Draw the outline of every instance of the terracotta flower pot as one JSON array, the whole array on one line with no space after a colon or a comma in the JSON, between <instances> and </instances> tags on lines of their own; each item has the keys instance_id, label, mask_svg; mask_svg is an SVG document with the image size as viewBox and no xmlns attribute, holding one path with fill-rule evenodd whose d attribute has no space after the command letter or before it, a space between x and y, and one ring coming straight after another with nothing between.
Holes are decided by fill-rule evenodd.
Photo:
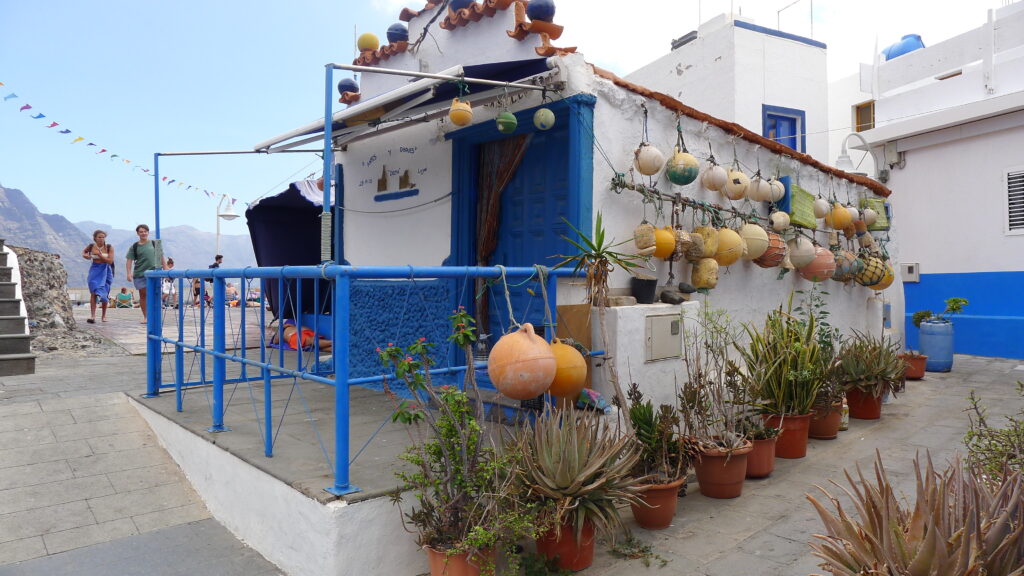
<instances>
[{"instance_id":1,"label":"terracotta flower pot","mask_svg":"<svg viewBox=\"0 0 1024 576\"><path fill-rule=\"evenodd\" d=\"M679 488L686 480L685 476L673 482L642 486L643 491L640 495L641 500L648 506L630 504L635 519L640 526L649 530L658 530L666 528L671 524L677 509Z\"/></svg>"},{"instance_id":2,"label":"terracotta flower pot","mask_svg":"<svg viewBox=\"0 0 1024 576\"><path fill-rule=\"evenodd\" d=\"M592 564L593 560L595 540L593 523L586 521L583 527L581 541L577 541L574 527L571 522L564 523L560 526L549 530L543 537L536 540L537 553L549 559L558 558L558 569L576 571L584 570Z\"/></svg>"},{"instance_id":3,"label":"terracotta flower pot","mask_svg":"<svg viewBox=\"0 0 1024 576\"><path fill-rule=\"evenodd\" d=\"M840 427L842 416L842 403L840 402L832 405L827 412L812 412L809 427L809 437L816 439L833 439L837 438Z\"/></svg>"},{"instance_id":4,"label":"terracotta flower pot","mask_svg":"<svg viewBox=\"0 0 1024 576\"><path fill-rule=\"evenodd\" d=\"M479 576L483 566L494 566L494 554L493 550L478 553L470 557L468 553L455 554L449 555L444 552L427 546L425 549L427 553L431 576Z\"/></svg>"},{"instance_id":5,"label":"terracotta flower pot","mask_svg":"<svg viewBox=\"0 0 1024 576\"><path fill-rule=\"evenodd\" d=\"M752 450L747 456L746 478L763 478L768 476L774 471L774 466L777 437L773 438L757 440L752 440L753 445Z\"/></svg>"},{"instance_id":6,"label":"terracotta flower pot","mask_svg":"<svg viewBox=\"0 0 1024 576\"><path fill-rule=\"evenodd\" d=\"M881 410L882 400L881 396L876 397L869 392L865 392L857 388L851 388L846 393L850 417L860 419L879 419L881 415Z\"/></svg>"},{"instance_id":7,"label":"terracotta flower pot","mask_svg":"<svg viewBox=\"0 0 1024 576\"><path fill-rule=\"evenodd\" d=\"M694 464L701 494L708 497L723 499L735 498L741 495L747 466L747 456L752 450L752 444L748 440L743 447L730 453L719 450L701 450L699 457Z\"/></svg>"},{"instance_id":8,"label":"terracotta flower pot","mask_svg":"<svg viewBox=\"0 0 1024 576\"><path fill-rule=\"evenodd\" d=\"M796 459L805 457L808 440L808 432L811 414L787 415L783 418L777 415L769 415L766 420L768 426L782 429L776 444L775 455L779 458Z\"/></svg>"},{"instance_id":9,"label":"terracotta flower pot","mask_svg":"<svg viewBox=\"0 0 1024 576\"><path fill-rule=\"evenodd\" d=\"M923 355L918 355L914 356L908 355L899 355L906 362L905 378L909 380L919 380L924 378L925 374L925 369L928 357Z\"/></svg>"}]
</instances>

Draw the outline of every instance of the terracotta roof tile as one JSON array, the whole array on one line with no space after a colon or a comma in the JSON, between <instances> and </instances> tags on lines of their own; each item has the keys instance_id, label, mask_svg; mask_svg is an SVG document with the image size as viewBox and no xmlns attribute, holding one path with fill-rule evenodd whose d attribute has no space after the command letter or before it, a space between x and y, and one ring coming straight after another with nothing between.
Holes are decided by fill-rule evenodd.
<instances>
[{"instance_id":1,"label":"terracotta roof tile","mask_svg":"<svg viewBox=\"0 0 1024 576\"><path fill-rule=\"evenodd\" d=\"M471 22L478 22L484 17L493 17L500 10L505 10L516 0L484 0L480 2L475 1L465 8L458 10L453 10L449 7L448 14L439 25L442 29L451 30L464 26Z\"/></svg>"},{"instance_id":2,"label":"terracotta roof tile","mask_svg":"<svg viewBox=\"0 0 1024 576\"><path fill-rule=\"evenodd\" d=\"M867 177L849 173L823 163L809 155L798 152L778 142L768 139L749 130L738 124L726 121L701 112L667 95L625 80L606 70L592 66L595 75L606 79L621 87L640 95L655 100L667 109L678 112L696 120L716 126L726 132L763 147L781 155L789 156L802 163L835 176L863 186L880 196L889 197L892 191L878 181Z\"/></svg>"},{"instance_id":3,"label":"terracotta roof tile","mask_svg":"<svg viewBox=\"0 0 1024 576\"><path fill-rule=\"evenodd\" d=\"M427 2L425 6L422 10L418 11L413 10L406 7L401 12L399 16L400 21L409 22L423 12L432 9L437 5L432 2Z\"/></svg>"},{"instance_id":4,"label":"terracotta roof tile","mask_svg":"<svg viewBox=\"0 0 1024 576\"><path fill-rule=\"evenodd\" d=\"M350 105L358 101L361 96L361 92L344 92L339 99L339 102L345 104Z\"/></svg>"},{"instance_id":5,"label":"terracotta roof tile","mask_svg":"<svg viewBox=\"0 0 1024 576\"><path fill-rule=\"evenodd\" d=\"M518 0L515 3L515 24L512 30L507 32L509 36L518 40L522 41L531 33L543 33L548 35L552 39L558 40L562 33L565 27L552 23L537 20L532 22L526 15L526 2Z\"/></svg>"},{"instance_id":6,"label":"terracotta roof tile","mask_svg":"<svg viewBox=\"0 0 1024 576\"><path fill-rule=\"evenodd\" d=\"M405 52L408 48L408 41L399 41L381 47L374 51L364 51L353 61L353 65L370 66L378 64L380 61L385 60L395 55Z\"/></svg>"},{"instance_id":7,"label":"terracotta roof tile","mask_svg":"<svg viewBox=\"0 0 1024 576\"><path fill-rule=\"evenodd\" d=\"M539 33L543 45L535 48L535 52L540 56L544 57L559 56L563 56L567 54L576 52L577 47L569 47L561 48L550 45L550 36L545 33Z\"/></svg>"}]
</instances>

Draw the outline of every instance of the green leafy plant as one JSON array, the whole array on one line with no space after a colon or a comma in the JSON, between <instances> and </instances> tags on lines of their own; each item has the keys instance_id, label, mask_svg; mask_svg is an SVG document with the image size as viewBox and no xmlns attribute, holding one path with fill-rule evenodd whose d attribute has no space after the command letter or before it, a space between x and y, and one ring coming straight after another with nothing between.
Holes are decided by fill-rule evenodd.
<instances>
[{"instance_id":1,"label":"green leafy plant","mask_svg":"<svg viewBox=\"0 0 1024 576\"><path fill-rule=\"evenodd\" d=\"M858 467L856 480L846 471L850 489L842 488L856 511L856 518L847 513L839 499L818 487L836 511L832 512L813 496L806 495L823 521L827 534L813 536L818 540L809 544L823 561L821 567L836 576L887 575L932 575L955 576L981 575L1020 576L1024 570L1024 479L1018 470L994 485L984 481L956 458L943 473L935 472L929 455L923 473L919 459L915 457L916 498L911 509L896 493L876 452L873 481L865 477Z\"/></svg>"},{"instance_id":2,"label":"green leafy plant","mask_svg":"<svg viewBox=\"0 0 1024 576\"><path fill-rule=\"evenodd\" d=\"M902 389L905 381L906 362L900 355L899 343L888 338L855 331L854 337L846 340L840 350L837 371L838 382L846 389L855 388L878 397L888 390L894 394Z\"/></svg>"},{"instance_id":3,"label":"green leafy plant","mask_svg":"<svg viewBox=\"0 0 1024 576\"><path fill-rule=\"evenodd\" d=\"M640 459L640 449L631 437L618 434L596 413L572 408L556 411L547 405L532 427L519 428L512 439L509 451L522 454L522 465L517 468L518 480L523 492L537 505L546 509L546 519L549 526L572 525L579 540L586 522L592 523L596 535L613 539L616 532L625 529L617 507L625 503L640 505L638 482L631 473Z\"/></svg>"},{"instance_id":4,"label":"green leafy plant","mask_svg":"<svg viewBox=\"0 0 1024 576\"><path fill-rule=\"evenodd\" d=\"M816 394L813 409L822 416L842 401L845 396L845 390L838 380L837 367L838 369L837 355L844 339L839 329L829 323L830 312L824 297L830 294L826 291L818 289L816 282L808 291L798 290L794 292L803 296L801 303L792 310L802 323L814 326L815 335L820 351L819 357L821 384Z\"/></svg>"},{"instance_id":5,"label":"green leafy plant","mask_svg":"<svg viewBox=\"0 0 1024 576\"><path fill-rule=\"evenodd\" d=\"M618 543L611 547L610 553L613 557L631 560L638 560L646 567L651 567L652 561L657 562L659 568L666 566L669 560L655 553L652 546L641 541L634 536L630 536L622 542Z\"/></svg>"},{"instance_id":6,"label":"green leafy plant","mask_svg":"<svg viewBox=\"0 0 1024 576\"><path fill-rule=\"evenodd\" d=\"M935 315L931 310L923 310L915 312L912 316L912 321L915 326L919 328L922 322L938 322L945 323L951 321L951 316L961 313L964 307L969 303L967 299L954 297L944 300L946 307L943 312Z\"/></svg>"},{"instance_id":7,"label":"green leafy plant","mask_svg":"<svg viewBox=\"0 0 1024 576\"><path fill-rule=\"evenodd\" d=\"M982 475L991 481L999 482L1011 473L1024 471L1024 382L1017 380L1017 391L1022 401L1016 415L1006 416L1007 425L1001 428L990 425L986 412L974 390L970 391L968 412L970 421L970 427L964 438L964 443L967 449L967 462Z\"/></svg>"},{"instance_id":8,"label":"green leafy plant","mask_svg":"<svg viewBox=\"0 0 1024 576\"><path fill-rule=\"evenodd\" d=\"M678 434L680 423L679 414L674 406L661 404L656 411L652 402L644 397L637 384L632 382L627 392L627 397L630 402L628 412L637 443L640 448L640 457L633 473L635 477L649 483L656 484L670 483L685 475L688 467L688 459L684 453Z\"/></svg>"}]
</instances>

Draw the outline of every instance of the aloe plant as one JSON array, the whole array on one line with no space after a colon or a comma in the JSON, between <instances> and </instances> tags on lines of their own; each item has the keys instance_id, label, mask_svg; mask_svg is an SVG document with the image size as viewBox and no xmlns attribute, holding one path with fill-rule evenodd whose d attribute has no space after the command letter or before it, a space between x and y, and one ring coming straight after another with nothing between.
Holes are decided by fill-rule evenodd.
<instances>
[{"instance_id":1,"label":"aloe plant","mask_svg":"<svg viewBox=\"0 0 1024 576\"><path fill-rule=\"evenodd\" d=\"M804 321L780 309L769 311L763 328L759 330L750 325L744 326L750 341L746 347L736 345L746 365L746 381L764 413L780 415L803 415L812 411L819 388L823 385L825 365L821 359L821 350L816 331L817 322L812 314Z\"/></svg>"},{"instance_id":2,"label":"aloe plant","mask_svg":"<svg viewBox=\"0 0 1024 576\"><path fill-rule=\"evenodd\" d=\"M855 331L854 337L846 340L839 351L836 375L839 383L846 389L857 388L876 397L881 396L886 390L895 393L902 389L905 380L906 362L900 355L900 344L883 336L876 336Z\"/></svg>"},{"instance_id":3,"label":"aloe plant","mask_svg":"<svg viewBox=\"0 0 1024 576\"><path fill-rule=\"evenodd\" d=\"M827 534L814 536L818 541L810 543L815 555L825 560L821 567L837 576L857 576L869 574L900 576L907 575L966 576L970 575L1007 576L1024 576L1024 478L1019 471L1010 474L998 485L987 484L956 458L943 473L935 472L929 455L922 473L920 459L915 458L916 498L912 509L901 502L888 478L880 457L876 454L874 481L869 481L857 467L857 481L846 471L846 477L851 487L843 490L853 503L858 518L849 515L838 499L819 487L835 510L834 514L811 495L807 496L825 525Z\"/></svg>"}]
</instances>

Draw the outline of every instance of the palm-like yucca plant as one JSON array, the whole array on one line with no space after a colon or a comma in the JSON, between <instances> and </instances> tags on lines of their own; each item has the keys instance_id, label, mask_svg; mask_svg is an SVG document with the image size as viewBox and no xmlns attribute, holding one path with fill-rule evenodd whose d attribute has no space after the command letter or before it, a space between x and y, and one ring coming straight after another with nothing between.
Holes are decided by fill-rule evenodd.
<instances>
[{"instance_id":1,"label":"palm-like yucca plant","mask_svg":"<svg viewBox=\"0 0 1024 576\"><path fill-rule=\"evenodd\" d=\"M837 499L819 487L836 510L833 514L811 495L807 496L824 523L827 535L814 535L820 541L809 544L824 562L821 566L836 576L882 575L887 576L972 576L1024 576L1024 479L1019 471L1009 475L999 485L988 485L956 458L942 474L935 471L929 455L923 474L919 459L915 458L917 489L913 510L901 504L885 472L880 455L876 455L874 483L867 480L858 468L856 481L846 472L851 489L842 488L853 502L858 518L851 517Z\"/></svg>"},{"instance_id":2,"label":"palm-like yucca plant","mask_svg":"<svg viewBox=\"0 0 1024 576\"><path fill-rule=\"evenodd\" d=\"M837 377L844 389L857 388L876 397L880 396L887 390L894 393L900 390L905 379L906 363L900 356L900 344L887 338L855 331L854 336L843 343L838 356Z\"/></svg>"},{"instance_id":3,"label":"palm-like yucca plant","mask_svg":"<svg viewBox=\"0 0 1024 576\"><path fill-rule=\"evenodd\" d=\"M579 540L587 520L592 523L597 534L612 537L623 525L617 507L625 503L639 504L637 481L631 474L639 459L639 450L632 437L619 435L594 412L583 412L570 408L556 412L548 406L532 427L522 427L514 436L512 449L522 454L522 465L517 472L528 496L543 504L551 504L551 525L558 526L570 521Z\"/></svg>"},{"instance_id":4,"label":"palm-like yucca plant","mask_svg":"<svg viewBox=\"0 0 1024 576\"><path fill-rule=\"evenodd\" d=\"M780 415L802 415L811 412L818 391L824 380L824 367L820 357L821 349L816 334L816 321L813 315L804 321L780 309L769 311L762 331L748 325L744 326L750 341L746 347L736 345L746 365L746 379L752 393L766 413Z\"/></svg>"}]
</instances>

